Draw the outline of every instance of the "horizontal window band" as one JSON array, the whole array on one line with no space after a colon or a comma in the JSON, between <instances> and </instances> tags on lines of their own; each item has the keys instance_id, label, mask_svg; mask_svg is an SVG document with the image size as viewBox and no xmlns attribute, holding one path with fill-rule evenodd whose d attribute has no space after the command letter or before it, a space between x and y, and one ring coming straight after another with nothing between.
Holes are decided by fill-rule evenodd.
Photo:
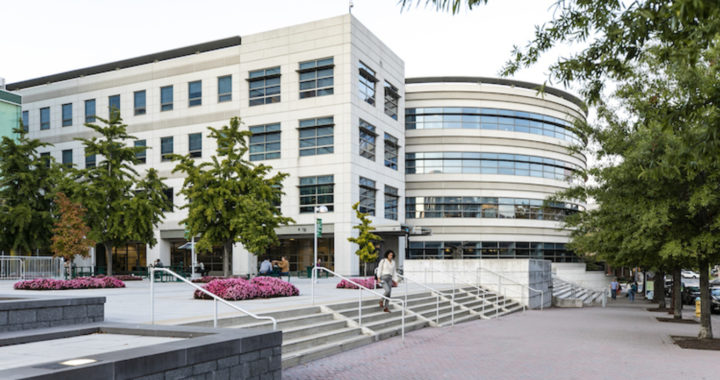
<instances>
[{"instance_id":1,"label":"horizontal window band","mask_svg":"<svg viewBox=\"0 0 720 380\"><path fill-rule=\"evenodd\" d=\"M317 71L330 68L334 68L335 65L333 64L329 64L331 65L327 65L314 67L302 69L297 69L296 72L300 73L304 73L308 72Z\"/></svg>"}]
</instances>

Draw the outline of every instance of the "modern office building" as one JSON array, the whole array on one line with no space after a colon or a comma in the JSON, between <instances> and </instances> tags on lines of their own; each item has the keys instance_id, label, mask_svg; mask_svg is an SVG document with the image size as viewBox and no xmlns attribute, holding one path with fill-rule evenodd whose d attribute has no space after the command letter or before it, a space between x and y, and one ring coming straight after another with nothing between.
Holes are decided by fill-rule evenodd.
<instances>
[{"instance_id":1,"label":"modern office building","mask_svg":"<svg viewBox=\"0 0 720 380\"><path fill-rule=\"evenodd\" d=\"M543 207L542 199L567 185L565 175L586 164L584 157L568 154L566 147L577 139L569 127L573 120L585 118L581 103L574 96L551 88L539 95L534 84L483 78L404 78L404 62L350 14L248 36L225 39L15 83L8 87L24 97L23 114L28 116L30 136L54 144L48 151L57 161L83 168L96 163L96 157L87 156L76 138L91 136L84 123L108 116L110 107L118 108L136 141L127 143L150 147L135 169L157 168L166 181L175 205L156 231L158 244L152 248L131 241L115 250L112 264L116 272L131 271L159 258L167 265L190 264L184 233L181 189L183 178L171 172L175 164L167 159L169 153L188 154L205 161L216 152L214 141L208 138L208 126L219 127L238 115L252 133L249 159L288 174L280 210L296 223L277 229L282 243L266 252L272 256L288 255L292 270L302 270L312 264L314 209L326 205L318 248L320 259L341 274L357 274L361 267L349 238L357 221L350 206L359 201L361 210L369 213L383 241L381 248L405 252L409 240L408 258L431 257L435 258L476 257L481 251L485 257L533 256L562 260L570 258L563 249L568 233L558 229L557 219L583 205L561 204ZM238 244L233 248L232 269L235 274L256 273L257 257ZM214 272L221 269L221 247L214 252L201 254L199 259ZM92 265L107 266L100 247L93 257Z\"/></svg>"},{"instance_id":2,"label":"modern office building","mask_svg":"<svg viewBox=\"0 0 720 380\"><path fill-rule=\"evenodd\" d=\"M0 77L0 138L13 136L13 130L19 127L21 117L25 117L21 110L22 102L21 96L5 89L5 80Z\"/></svg>"}]
</instances>

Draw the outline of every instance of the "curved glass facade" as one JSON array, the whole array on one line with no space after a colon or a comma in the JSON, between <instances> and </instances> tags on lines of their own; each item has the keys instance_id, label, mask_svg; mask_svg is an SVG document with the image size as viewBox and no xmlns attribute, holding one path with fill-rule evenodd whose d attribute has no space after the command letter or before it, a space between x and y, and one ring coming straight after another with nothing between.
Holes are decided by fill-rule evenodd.
<instances>
[{"instance_id":1,"label":"curved glass facade","mask_svg":"<svg viewBox=\"0 0 720 380\"><path fill-rule=\"evenodd\" d=\"M526 242L470 241L427 241L415 242L411 241L406 259L475 259L484 258L492 259L507 258L543 259L555 262L581 262L580 258L565 247L565 243Z\"/></svg>"},{"instance_id":2,"label":"curved glass facade","mask_svg":"<svg viewBox=\"0 0 720 380\"><path fill-rule=\"evenodd\" d=\"M491 108L455 107L430 107L428 108L406 108L405 124L407 130L416 129L478 129L510 131L528 133L552 137L578 144L584 143L573 130L572 122L553 117L535 113Z\"/></svg>"},{"instance_id":3,"label":"curved glass facade","mask_svg":"<svg viewBox=\"0 0 720 380\"><path fill-rule=\"evenodd\" d=\"M485 197L406 197L406 218L497 218L547 220L556 221L563 221L567 215L578 212L580 208L577 204L551 202L544 207L543 200L538 199Z\"/></svg>"},{"instance_id":4,"label":"curved glass facade","mask_svg":"<svg viewBox=\"0 0 720 380\"><path fill-rule=\"evenodd\" d=\"M417 153L406 153L406 174L495 174L539 177L564 181L576 170L582 169L577 165L563 161L535 156L508 154L472 152L419 152Z\"/></svg>"}]
</instances>

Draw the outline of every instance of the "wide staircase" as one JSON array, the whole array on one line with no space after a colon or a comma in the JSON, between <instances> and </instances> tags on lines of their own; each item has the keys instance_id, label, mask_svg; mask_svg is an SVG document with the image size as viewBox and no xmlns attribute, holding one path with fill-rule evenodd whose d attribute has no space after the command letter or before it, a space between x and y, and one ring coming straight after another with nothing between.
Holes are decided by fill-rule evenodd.
<instances>
[{"instance_id":1,"label":"wide staircase","mask_svg":"<svg viewBox=\"0 0 720 380\"><path fill-rule=\"evenodd\" d=\"M590 306L603 303L602 302L604 291L585 288L576 284L562 280L556 277L553 277L553 292L554 304L558 300L571 300L573 299L580 300L584 306Z\"/></svg>"},{"instance_id":2,"label":"wide staircase","mask_svg":"<svg viewBox=\"0 0 720 380\"><path fill-rule=\"evenodd\" d=\"M278 329L283 331L282 358L283 369L308 362L401 334L403 325L402 307L400 302L393 302L390 307L390 312L384 312L377 298L370 297L362 302L360 313L358 301L308 307L264 313L259 315L275 317ZM406 332L430 326L434 327L450 325L476 319L491 319L522 310L523 306L517 302L476 287L455 289L455 291L445 290L435 293L430 291L408 294L404 328ZM272 328L271 323L246 316L218 319L218 328L252 328L265 329ZM213 320L191 323L190 325L213 326ZM405 295L392 298L405 301Z\"/></svg>"}]
</instances>

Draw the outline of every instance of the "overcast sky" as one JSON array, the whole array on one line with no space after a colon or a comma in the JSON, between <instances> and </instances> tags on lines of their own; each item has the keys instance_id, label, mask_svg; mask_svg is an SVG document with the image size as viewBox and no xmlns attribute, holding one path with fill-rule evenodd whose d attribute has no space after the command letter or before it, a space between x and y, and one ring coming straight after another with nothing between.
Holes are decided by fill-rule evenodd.
<instances>
[{"instance_id":1,"label":"overcast sky","mask_svg":"<svg viewBox=\"0 0 720 380\"><path fill-rule=\"evenodd\" d=\"M2 50L0 54L0 75L9 83L236 35L241 36L348 13L348 0L238 0L226 1L204 0L125 0L121 1L89 0L25 0L12 2L12 6L4 6ZM554 0L492 0L489 4L454 16L436 11L423 5L402 11L396 0L355 0L352 13L405 61L407 77L438 75L471 76L497 76L514 44L524 46L533 35L534 27L551 19ZM557 50L536 65L517 74L515 79L541 83L547 80L547 68L560 54Z\"/></svg>"}]
</instances>

